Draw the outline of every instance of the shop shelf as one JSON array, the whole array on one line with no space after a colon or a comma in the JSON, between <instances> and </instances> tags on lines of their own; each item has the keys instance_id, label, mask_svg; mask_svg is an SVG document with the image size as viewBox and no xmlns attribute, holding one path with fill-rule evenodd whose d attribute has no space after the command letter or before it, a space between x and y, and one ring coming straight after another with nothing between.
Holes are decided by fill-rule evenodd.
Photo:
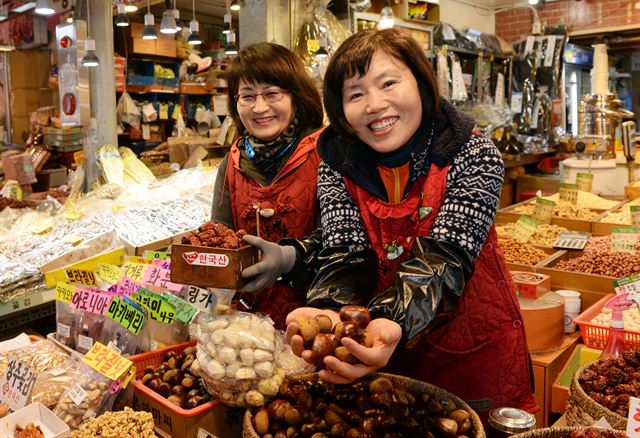
<instances>
[{"instance_id":1,"label":"shop shelf","mask_svg":"<svg viewBox=\"0 0 640 438\"><path fill-rule=\"evenodd\" d=\"M130 75L127 79L127 84L129 85L142 86L151 86L155 83L155 79L157 79L152 76L132 75Z\"/></svg>"},{"instance_id":2,"label":"shop shelf","mask_svg":"<svg viewBox=\"0 0 640 438\"><path fill-rule=\"evenodd\" d=\"M608 294L579 315L574 321L580 326L580 330L582 334L583 341L586 346L599 349L604 349L606 345L610 332L609 327L591 323L591 322L600 312L609 299L610 299L616 294ZM640 332L622 329L628 349L633 350L640 348Z\"/></svg>"},{"instance_id":3,"label":"shop shelf","mask_svg":"<svg viewBox=\"0 0 640 438\"><path fill-rule=\"evenodd\" d=\"M21 295L5 303L0 303L0 318L7 315L43 304L54 300L54 289L46 289Z\"/></svg>"},{"instance_id":4,"label":"shop shelf","mask_svg":"<svg viewBox=\"0 0 640 438\"><path fill-rule=\"evenodd\" d=\"M180 83L179 78L168 78L156 77L155 80L155 84L160 86L163 87L179 87Z\"/></svg>"}]
</instances>

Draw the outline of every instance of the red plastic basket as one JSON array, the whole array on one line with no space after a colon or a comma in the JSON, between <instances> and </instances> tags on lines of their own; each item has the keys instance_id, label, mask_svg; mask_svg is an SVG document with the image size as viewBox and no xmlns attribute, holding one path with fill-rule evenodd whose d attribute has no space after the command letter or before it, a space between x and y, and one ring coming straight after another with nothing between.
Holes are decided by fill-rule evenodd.
<instances>
[{"instance_id":1,"label":"red plastic basket","mask_svg":"<svg viewBox=\"0 0 640 438\"><path fill-rule=\"evenodd\" d=\"M148 352L136 355L130 358L136 368L136 376L132 383L135 389L142 392L170 411L182 417L193 417L206 412L214 408L220 404L219 400L212 400L208 402L189 410L184 409L170 402L161 395L141 383L139 379L141 379L147 366L157 366L161 364L165 353L171 351L176 351L180 352L188 347L196 345L196 341L191 341Z\"/></svg>"},{"instance_id":2,"label":"red plastic basket","mask_svg":"<svg viewBox=\"0 0 640 438\"><path fill-rule=\"evenodd\" d=\"M574 319L575 323L580 326L583 341L586 346L603 350L606 346L609 335L609 327L591 323L591 322L600 312L604 305L616 294L609 294L587 309ZM623 328L624 338L628 349L640 349L640 332L625 330Z\"/></svg>"}]
</instances>

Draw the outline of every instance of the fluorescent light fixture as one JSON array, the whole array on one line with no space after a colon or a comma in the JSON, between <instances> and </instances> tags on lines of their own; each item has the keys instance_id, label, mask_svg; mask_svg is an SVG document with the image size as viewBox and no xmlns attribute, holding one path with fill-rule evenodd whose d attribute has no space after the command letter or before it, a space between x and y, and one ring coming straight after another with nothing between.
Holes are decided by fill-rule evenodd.
<instances>
[{"instance_id":1,"label":"fluorescent light fixture","mask_svg":"<svg viewBox=\"0 0 640 438\"><path fill-rule=\"evenodd\" d=\"M95 40L89 38L85 39L85 48L86 52L85 56L81 60L82 65L88 67L94 67L99 66L100 63L98 58L95 53Z\"/></svg>"},{"instance_id":2,"label":"fluorescent light fixture","mask_svg":"<svg viewBox=\"0 0 640 438\"><path fill-rule=\"evenodd\" d=\"M227 33L227 45L225 46L224 53L227 55L237 55L238 53L238 48L236 44L235 43L235 32L231 31L228 35Z\"/></svg>"},{"instance_id":3,"label":"fluorescent light fixture","mask_svg":"<svg viewBox=\"0 0 640 438\"><path fill-rule=\"evenodd\" d=\"M128 12L135 12L138 10L138 6L130 2L127 2L126 6L125 4L125 11Z\"/></svg>"},{"instance_id":4,"label":"fluorescent light fixture","mask_svg":"<svg viewBox=\"0 0 640 438\"><path fill-rule=\"evenodd\" d=\"M142 39L149 40L154 40L158 38L157 33L154 26L155 22L154 16L149 11L144 17L145 26L142 32Z\"/></svg>"},{"instance_id":5,"label":"fluorescent light fixture","mask_svg":"<svg viewBox=\"0 0 640 438\"><path fill-rule=\"evenodd\" d=\"M34 8L36 5L36 3L34 2L27 2L13 9L14 12L19 13L25 12L29 10Z\"/></svg>"},{"instance_id":6,"label":"fluorescent light fixture","mask_svg":"<svg viewBox=\"0 0 640 438\"><path fill-rule=\"evenodd\" d=\"M187 42L192 45L198 45L202 43L202 41L201 37L199 33L199 24L197 20L194 19L190 21L190 33L188 37Z\"/></svg>"},{"instance_id":7,"label":"fluorescent light fixture","mask_svg":"<svg viewBox=\"0 0 640 438\"><path fill-rule=\"evenodd\" d=\"M234 0L232 1L231 2L229 8L234 11L238 11L241 9L241 5L239 1L238 0Z\"/></svg>"},{"instance_id":8,"label":"fluorescent light fixture","mask_svg":"<svg viewBox=\"0 0 640 438\"><path fill-rule=\"evenodd\" d=\"M125 27L129 26L130 22L128 17L125 11L125 7L124 3L118 3L117 7L118 13L116 17L115 22L116 26L121 27Z\"/></svg>"},{"instance_id":9,"label":"fluorescent light fixture","mask_svg":"<svg viewBox=\"0 0 640 438\"><path fill-rule=\"evenodd\" d=\"M164 34L174 34L177 32L176 27L176 22L174 16L173 11L167 8L163 13L160 28L160 32Z\"/></svg>"},{"instance_id":10,"label":"fluorescent light fixture","mask_svg":"<svg viewBox=\"0 0 640 438\"><path fill-rule=\"evenodd\" d=\"M539 1L540 0L528 0L528 3L531 5L537 5Z\"/></svg>"},{"instance_id":11,"label":"fluorescent light fixture","mask_svg":"<svg viewBox=\"0 0 640 438\"><path fill-rule=\"evenodd\" d=\"M50 5L48 0L39 0L36 2L35 11L36 13L42 15L51 15L55 13L55 11Z\"/></svg>"}]
</instances>

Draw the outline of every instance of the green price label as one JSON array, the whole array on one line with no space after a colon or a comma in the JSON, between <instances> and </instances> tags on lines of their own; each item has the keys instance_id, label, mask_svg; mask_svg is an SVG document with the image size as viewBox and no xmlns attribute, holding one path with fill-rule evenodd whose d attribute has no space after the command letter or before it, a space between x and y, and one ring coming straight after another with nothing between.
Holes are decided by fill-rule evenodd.
<instances>
[{"instance_id":1,"label":"green price label","mask_svg":"<svg viewBox=\"0 0 640 438\"><path fill-rule=\"evenodd\" d=\"M169 256L167 252L163 251L156 251L146 250L144 253L144 257L145 259L154 260L164 260L168 258Z\"/></svg>"},{"instance_id":2,"label":"green price label","mask_svg":"<svg viewBox=\"0 0 640 438\"><path fill-rule=\"evenodd\" d=\"M176 311L175 307L161 296L141 286L139 293L132 295L133 299L147 308L149 312L151 319L167 324L172 324L175 319Z\"/></svg>"},{"instance_id":3,"label":"green price label","mask_svg":"<svg viewBox=\"0 0 640 438\"><path fill-rule=\"evenodd\" d=\"M141 311L118 297L114 297L107 311L107 316L121 325L130 331L134 334L139 334L143 327L145 318L145 314Z\"/></svg>"},{"instance_id":4,"label":"green price label","mask_svg":"<svg viewBox=\"0 0 640 438\"><path fill-rule=\"evenodd\" d=\"M540 224L550 224L554 211L556 205L555 202L548 199L537 197L536 199L534 212L532 218L536 220Z\"/></svg>"},{"instance_id":5,"label":"green price label","mask_svg":"<svg viewBox=\"0 0 640 438\"><path fill-rule=\"evenodd\" d=\"M630 276L619 279L614 280L614 287L616 294L629 293L640 293L640 273L637 273Z\"/></svg>"},{"instance_id":6,"label":"green price label","mask_svg":"<svg viewBox=\"0 0 640 438\"><path fill-rule=\"evenodd\" d=\"M182 299L168 292L165 292L162 297L172 305L176 308L176 319L180 322L187 324L190 322L198 311L199 310Z\"/></svg>"},{"instance_id":7,"label":"green price label","mask_svg":"<svg viewBox=\"0 0 640 438\"><path fill-rule=\"evenodd\" d=\"M614 252L619 252L635 254L637 253L637 245L638 241L637 236L637 229L634 227L627 228L617 227L612 228L611 251Z\"/></svg>"},{"instance_id":8,"label":"green price label","mask_svg":"<svg viewBox=\"0 0 640 438\"><path fill-rule=\"evenodd\" d=\"M536 230L539 224L536 220L523 215L522 215L515 224L511 232L511 237L524 243L528 242L532 235Z\"/></svg>"},{"instance_id":9,"label":"green price label","mask_svg":"<svg viewBox=\"0 0 640 438\"><path fill-rule=\"evenodd\" d=\"M632 205L634 206L630 206L630 213L632 221L633 226L640 230L640 205Z\"/></svg>"},{"instance_id":10,"label":"green price label","mask_svg":"<svg viewBox=\"0 0 640 438\"><path fill-rule=\"evenodd\" d=\"M559 199L563 201L569 202L575 205L578 201L578 188L576 184L560 183L559 195Z\"/></svg>"},{"instance_id":11,"label":"green price label","mask_svg":"<svg viewBox=\"0 0 640 438\"><path fill-rule=\"evenodd\" d=\"M591 193L592 188L593 174L589 173L584 173L580 172L582 173L577 173L576 178L576 185L578 190Z\"/></svg>"}]
</instances>

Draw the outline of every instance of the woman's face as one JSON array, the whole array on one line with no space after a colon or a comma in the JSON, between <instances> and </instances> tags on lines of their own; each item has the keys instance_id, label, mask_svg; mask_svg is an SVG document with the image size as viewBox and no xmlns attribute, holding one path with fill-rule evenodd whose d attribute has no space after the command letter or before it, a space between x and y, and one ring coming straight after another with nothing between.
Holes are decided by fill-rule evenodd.
<instances>
[{"instance_id":1,"label":"woman's face","mask_svg":"<svg viewBox=\"0 0 640 438\"><path fill-rule=\"evenodd\" d=\"M282 89L274 85L262 83L250 83L240 80L236 107L241 121L244 127L249 134L261 140L266 141L274 139L290 125L294 116L293 104L291 95L287 93L282 94Z\"/></svg>"},{"instance_id":2,"label":"woman's face","mask_svg":"<svg viewBox=\"0 0 640 438\"><path fill-rule=\"evenodd\" d=\"M373 56L367 72L364 76L356 75L344 81L343 90L343 109L346 120L357 134L358 138L378 152L385 153L392 152L404 146L417 130L422 120L422 104L417 81L408 67L403 63L381 51L377 51Z\"/></svg>"}]
</instances>

